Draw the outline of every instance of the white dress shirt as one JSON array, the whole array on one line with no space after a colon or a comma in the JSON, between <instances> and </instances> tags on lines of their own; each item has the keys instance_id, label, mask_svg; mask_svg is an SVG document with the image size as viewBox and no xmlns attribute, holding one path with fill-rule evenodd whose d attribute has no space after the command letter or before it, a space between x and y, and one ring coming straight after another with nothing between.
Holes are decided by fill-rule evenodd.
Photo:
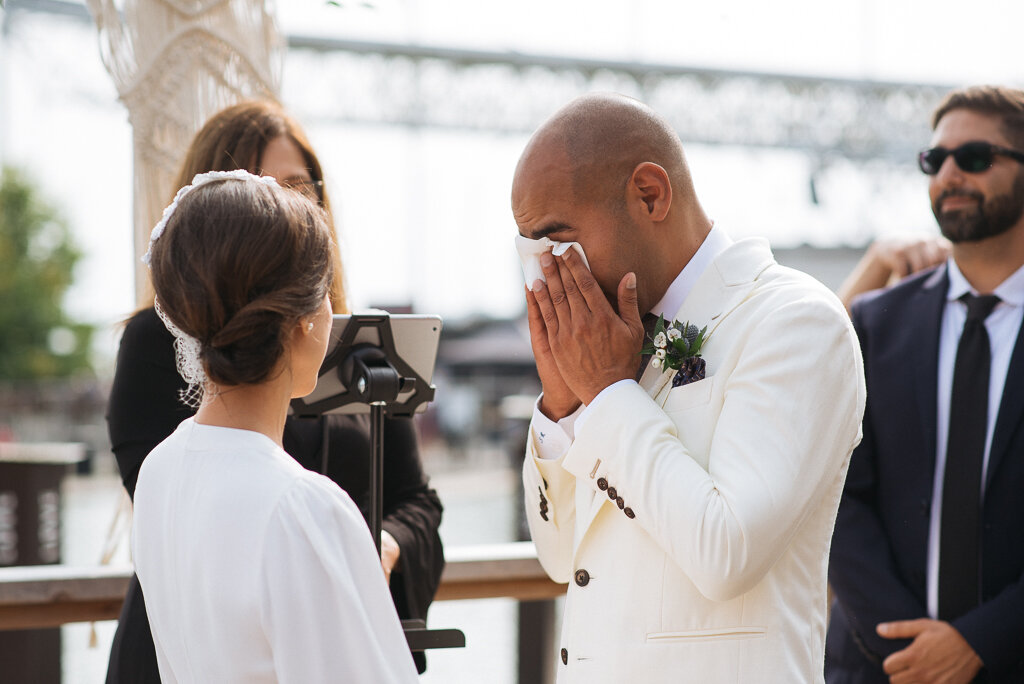
<instances>
[{"instance_id":1,"label":"white dress shirt","mask_svg":"<svg viewBox=\"0 0 1024 684\"><path fill-rule=\"evenodd\" d=\"M721 229L714 226L690 260L669 286L662 298L648 313L662 315L670 323L699 278L716 257L733 244L733 240ZM637 383L632 379L624 379L613 384L601 391L588 406L581 406L576 412L556 422L551 420L540 411L540 399L536 403L532 422L538 457L545 459L555 459L561 457L568 449L575 437L575 431L581 427L589 414L589 408L598 404L602 399L625 383Z\"/></svg>"},{"instance_id":2,"label":"white dress shirt","mask_svg":"<svg viewBox=\"0 0 1024 684\"><path fill-rule=\"evenodd\" d=\"M199 424L191 417L149 454L140 470L135 498L132 547L136 570L145 596L161 678L165 682L269 683L366 682L417 682L417 676L368 528L350 497L328 478L306 470L266 436L257 432Z\"/></svg>"},{"instance_id":3,"label":"white dress shirt","mask_svg":"<svg viewBox=\"0 0 1024 684\"><path fill-rule=\"evenodd\" d=\"M927 568L927 608L930 618L938 618L938 574L942 499L951 408L951 395L956 353L966 319L966 304L958 300L965 293L978 294L970 285L951 257L948 261L949 288L940 329L937 384L937 422L936 457L928 545ZM1024 316L1024 267L1021 267L993 291L1001 300L986 319L985 324L990 343L991 357L986 442L983 456L982 491L983 497L991 444L1012 353Z\"/></svg>"}]
</instances>

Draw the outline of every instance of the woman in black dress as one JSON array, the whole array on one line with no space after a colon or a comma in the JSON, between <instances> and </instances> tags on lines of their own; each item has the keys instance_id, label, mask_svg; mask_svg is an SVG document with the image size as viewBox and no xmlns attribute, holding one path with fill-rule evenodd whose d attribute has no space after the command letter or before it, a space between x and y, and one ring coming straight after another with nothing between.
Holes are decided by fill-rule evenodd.
<instances>
[{"instance_id":1,"label":"woman in black dress","mask_svg":"<svg viewBox=\"0 0 1024 684\"><path fill-rule=\"evenodd\" d=\"M438 530L443 507L422 470L414 426L410 418L386 418L383 499L382 563L400 618L424 618L438 585L444 561ZM127 322L120 345L107 415L111 443L125 488L133 497L138 470L147 454L195 411L181 399L187 385L177 370L172 337L151 306L140 310ZM242 168L254 173L273 176L283 185L310 195L330 212L323 186L321 167L300 127L275 102L255 101L232 106L213 116L195 137L187 153L177 186L184 186L196 173ZM317 419L287 418L284 435L284 449L309 470L321 470L324 420L329 433L328 476L346 490L368 519L370 450L368 419L364 416L335 415ZM133 577L121 613L108 665L107 683L137 683L160 682L144 601L137 578ZM335 287L330 296L336 314L347 312L340 258L335 252ZM426 665L421 653L415 655L421 673ZM295 591L316 591L316 587L297 587Z\"/></svg>"}]
</instances>

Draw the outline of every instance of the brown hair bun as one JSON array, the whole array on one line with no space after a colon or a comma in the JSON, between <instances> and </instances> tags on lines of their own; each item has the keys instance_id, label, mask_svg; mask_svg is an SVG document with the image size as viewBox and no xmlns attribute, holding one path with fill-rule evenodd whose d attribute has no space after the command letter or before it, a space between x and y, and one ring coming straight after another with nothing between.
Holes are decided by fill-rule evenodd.
<instances>
[{"instance_id":1,"label":"brown hair bun","mask_svg":"<svg viewBox=\"0 0 1024 684\"><path fill-rule=\"evenodd\" d=\"M206 183L183 196L159 239L152 246L150 267L155 291L161 310L184 332L200 341L200 358L209 380L221 385L257 384L266 380L284 354L292 327L318 310L330 289L333 274L331 233L323 210L299 193L258 181L231 178Z\"/></svg>"}]
</instances>

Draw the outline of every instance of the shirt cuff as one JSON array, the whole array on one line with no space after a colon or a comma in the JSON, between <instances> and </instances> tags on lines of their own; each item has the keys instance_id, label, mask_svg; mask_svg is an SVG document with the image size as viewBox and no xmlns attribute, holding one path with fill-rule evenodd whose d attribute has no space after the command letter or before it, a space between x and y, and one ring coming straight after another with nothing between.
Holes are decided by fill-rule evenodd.
<instances>
[{"instance_id":1,"label":"shirt cuff","mask_svg":"<svg viewBox=\"0 0 1024 684\"><path fill-rule=\"evenodd\" d=\"M574 424L584 408L582 405L573 413L556 422L547 417L540 409L540 398L536 401L531 425L534 438L536 456L541 459L548 460L556 460L566 453L574 439Z\"/></svg>"},{"instance_id":2,"label":"shirt cuff","mask_svg":"<svg viewBox=\"0 0 1024 684\"><path fill-rule=\"evenodd\" d=\"M600 404L603 399L625 386L638 384L634 379L624 379L611 384L594 397L590 404L584 407L574 415L574 431L579 432L585 424L588 418L592 415L594 408Z\"/></svg>"}]
</instances>

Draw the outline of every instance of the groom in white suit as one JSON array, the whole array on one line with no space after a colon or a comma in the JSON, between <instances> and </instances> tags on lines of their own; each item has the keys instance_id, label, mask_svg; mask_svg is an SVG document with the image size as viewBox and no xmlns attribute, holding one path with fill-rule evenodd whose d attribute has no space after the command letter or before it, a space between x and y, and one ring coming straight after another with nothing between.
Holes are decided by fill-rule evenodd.
<instances>
[{"instance_id":1,"label":"groom in white suit","mask_svg":"<svg viewBox=\"0 0 1024 684\"><path fill-rule=\"evenodd\" d=\"M828 290L807 275L778 266L763 239L734 241L710 220L699 205L679 138L662 118L639 102L615 95L589 95L571 102L540 127L526 147L513 177L512 206L521 237L580 243L590 268L573 248L541 255L542 279L528 283L527 299L532 341L543 389L532 423L524 467L525 506L541 563L553 580L569 583L558 661L558 682L600 683L669 682L758 684L822 682L826 620L826 576L830 539L850 453L859 440L865 393L860 348L842 305ZM692 382L650 362L636 382L644 330L641 311L707 327L704 378Z\"/></svg>"}]
</instances>

